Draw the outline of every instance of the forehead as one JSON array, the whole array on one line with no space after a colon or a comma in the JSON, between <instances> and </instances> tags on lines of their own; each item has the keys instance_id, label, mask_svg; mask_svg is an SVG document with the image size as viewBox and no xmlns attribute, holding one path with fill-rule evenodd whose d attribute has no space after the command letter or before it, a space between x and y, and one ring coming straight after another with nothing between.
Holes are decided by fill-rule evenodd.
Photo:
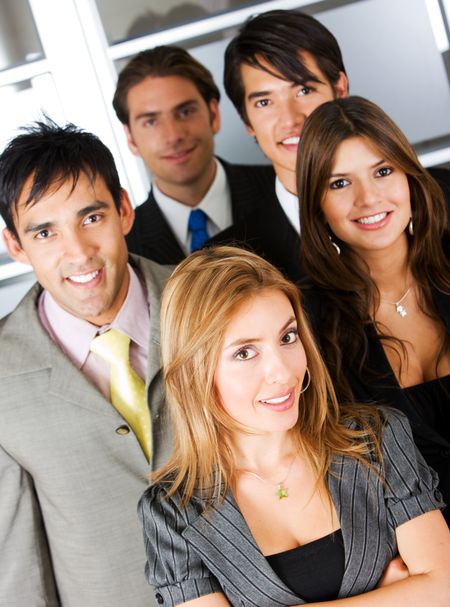
<instances>
[{"instance_id":1,"label":"forehead","mask_svg":"<svg viewBox=\"0 0 450 607\"><path fill-rule=\"evenodd\" d=\"M195 83L190 79L175 75L161 77L147 76L144 80L129 89L127 99L130 116L137 113L144 107L149 111L159 111L173 108L182 103L191 99L198 100L203 99Z\"/></svg>"},{"instance_id":2,"label":"forehead","mask_svg":"<svg viewBox=\"0 0 450 607\"><path fill-rule=\"evenodd\" d=\"M103 179L98 176L92 181L85 173L81 172L75 184L72 177L54 180L38 199L29 201L30 194L34 181L35 176L31 175L25 183L15 206L15 223L20 224L24 221L29 221L31 217L35 220L49 220L49 213L53 219L60 213L67 213L71 208L75 213L75 208L80 208L99 199L103 202L114 204L112 196Z\"/></svg>"},{"instance_id":3,"label":"forehead","mask_svg":"<svg viewBox=\"0 0 450 607\"><path fill-rule=\"evenodd\" d=\"M242 81L246 95L256 89L262 90L261 86L265 87L264 90L270 90L276 87L291 86L299 83L289 80L271 64L261 57L256 56L259 63L264 69L251 66L247 64L241 64L240 68ZM299 50L298 54L301 62L308 71L320 81L325 84L329 84L328 80L325 75L320 69L314 56L307 51ZM267 72L268 69L271 73Z\"/></svg>"},{"instance_id":4,"label":"forehead","mask_svg":"<svg viewBox=\"0 0 450 607\"><path fill-rule=\"evenodd\" d=\"M354 136L343 140L338 144L333 157L333 165L337 166L341 164L357 166L363 164L372 163L381 159L383 155L382 153L373 141L365 137L359 136ZM384 160L388 160L387 158L383 158Z\"/></svg>"},{"instance_id":5,"label":"forehead","mask_svg":"<svg viewBox=\"0 0 450 607\"><path fill-rule=\"evenodd\" d=\"M236 307L233 312L231 319L227 327L226 334L248 334L256 329L259 332L264 332L270 330L275 326L277 330L287 321L289 317L294 316L294 311L291 303L287 296L281 290L273 288L268 288L252 296Z\"/></svg>"}]
</instances>

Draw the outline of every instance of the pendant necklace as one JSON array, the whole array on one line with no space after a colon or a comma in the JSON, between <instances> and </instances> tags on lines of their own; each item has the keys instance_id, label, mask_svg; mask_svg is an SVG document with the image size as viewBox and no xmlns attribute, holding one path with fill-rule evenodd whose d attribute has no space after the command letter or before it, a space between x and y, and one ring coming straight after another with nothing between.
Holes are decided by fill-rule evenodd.
<instances>
[{"instance_id":1,"label":"pendant necklace","mask_svg":"<svg viewBox=\"0 0 450 607\"><path fill-rule=\"evenodd\" d=\"M403 300L407 297L411 289L411 287L407 289L407 290L398 301L394 302L389 301L385 300L382 299L381 302L387 304L394 305L396 309L396 311L402 318L406 316L407 315L407 311L404 305L402 305Z\"/></svg>"},{"instance_id":2,"label":"pendant necklace","mask_svg":"<svg viewBox=\"0 0 450 607\"><path fill-rule=\"evenodd\" d=\"M248 470L242 469L239 471L256 477L260 481L266 484L276 487L275 495L281 500L289 497L288 488L285 484L287 479L289 475L294 462L296 458L295 454L290 463L286 474L282 480L275 483L263 478L255 472Z\"/></svg>"}]
</instances>

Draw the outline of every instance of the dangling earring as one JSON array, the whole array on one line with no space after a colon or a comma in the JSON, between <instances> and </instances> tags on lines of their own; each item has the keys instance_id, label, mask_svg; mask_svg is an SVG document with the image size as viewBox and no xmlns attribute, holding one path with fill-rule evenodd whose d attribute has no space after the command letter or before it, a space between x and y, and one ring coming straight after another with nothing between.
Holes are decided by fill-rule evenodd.
<instances>
[{"instance_id":1,"label":"dangling earring","mask_svg":"<svg viewBox=\"0 0 450 607\"><path fill-rule=\"evenodd\" d=\"M340 247L334 242L331 235L328 236L331 244L335 249L336 250L338 255L342 254L341 253Z\"/></svg>"},{"instance_id":2,"label":"dangling earring","mask_svg":"<svg viewBox=\"0 0 450 607\"><path fill-rule=\"evenodd\" d=\"M408 231L410 236L413 236L414 234L414 229L412 215L411 217L408 226Z\"/></svg>"},{"instance_id":3,"label":"dangling earring","mask_svg":"<svg viewBox=\"0 0 450 607\"><path fill-rule=\"evenodd\" d=\"M310 384L311 380L311 375L309 370L306 366L305 373L307 372L308 376L308 378L306 386L302 387L300 394L304 393L306 391Z\"/></svg>"}]
</instances>

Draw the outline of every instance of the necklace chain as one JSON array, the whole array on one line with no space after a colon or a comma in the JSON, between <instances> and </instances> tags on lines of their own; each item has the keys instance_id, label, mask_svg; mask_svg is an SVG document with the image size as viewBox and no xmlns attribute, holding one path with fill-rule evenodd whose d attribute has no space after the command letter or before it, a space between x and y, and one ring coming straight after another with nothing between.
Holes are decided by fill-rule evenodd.
<instances>
[{"instance_id":1,"label":"necklace chain","mask_svg":"<svg viewBox=\"0 0 450 607\"><path fill-rule=\"evenodd\" d=\"M393 302L382 299L381 300L382 303L391 304L389 305L394 305L396 309L396 311L402 318L406 316L407 312L406 308L403 304L402 306L402 301L406 298L411 290L411 286L407 290L401 297L398 301Z\"/></svg>"},{"instance_id":2,"label":"necklace chain","mask_svg":"<svg viewBox=\"0 0 450 607\"><path fill-rule=\"evenodd\" d=\"M283 479L275 483L264 478L259 475L255 472L248 470L244 469L240 469L240 472L245 473L251 475L255 477L260 481L267 484L277 487L275 495L277 496L279 500L289 497L288 488L285 484L287 479L289 475L294 462L296 458L296 455L294 455L290 463L286 474Z\"/></svg>"}]
</instances>

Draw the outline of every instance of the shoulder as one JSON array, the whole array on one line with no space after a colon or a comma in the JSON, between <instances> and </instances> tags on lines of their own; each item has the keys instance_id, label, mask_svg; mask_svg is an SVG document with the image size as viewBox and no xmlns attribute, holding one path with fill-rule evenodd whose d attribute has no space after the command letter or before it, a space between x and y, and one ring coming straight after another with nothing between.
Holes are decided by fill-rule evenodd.
<instances>
[{"instance_id":1,"label":"shoulder","mask_svg":"<svg viewBox=\"0 0 450 607\"><path fill-rule=\"evenodd\" d=\"M157 211L158 207L155 199L153 195L152 189L150 189L147 199L142 203L137 205L134 210L135 212L135 216L137 217L151 213Z\"/></svg>"},{"instance_id":2,"label":"shoulder","mask_svg":"<svg viewBox=\"0 0 450 607\"><path fill-rule=\"evenodd\" d=\"M380 406L380 411L384 421L381 441L382 445L385 488L385 498L395 526L431 510L443 508L444 504L438 488L438 476L427 464L415 445L409 421L403 413L395 409Z\"/></svg>"},{"instance_id":3,"label":"shoulder","mask_svg":"<svg viewBox=\"0 0 450 607\"><path fill-rule=\"evenodd\" d=\"M166 482L159 482L152 485L147 489L141 498L138 505L138 513L146 535L152 543L156 537L166 536L173 542L176 538L180 538L185 529L191 525L204 511L205 505L200 499L192 498L185 506L182 502L180 493L176 492L169 497L167 492L170 485L170 480Z\"/></svg>"},{"instance_id":4,"label":"shoulder","mask_svg":"<svg viewBox=\"0 0 450 607\"><path fill-rule=\"evenodd\" d=\"M142 274L146 281L156 285L164 285L174 270L174 265L163 265L151 260L138 255L132 254L130 252L129 256L131 264Z\"/></svg>"},{"instance_id":5,"label":"shoulder","mask_svg":"<svg viewBox=\"0 0 450 607\"><path fill-rule=\"evenodd\" d=\"M0 320L0 341L8 340L15 341L21 338L28 335L28 331L35 326L40 325L37 312L37 303L38 297L43 288L36 282L18 304L14 310ZM4 345L2 344L2 350L4 350Z\"/></svg>"}]
</instances>

